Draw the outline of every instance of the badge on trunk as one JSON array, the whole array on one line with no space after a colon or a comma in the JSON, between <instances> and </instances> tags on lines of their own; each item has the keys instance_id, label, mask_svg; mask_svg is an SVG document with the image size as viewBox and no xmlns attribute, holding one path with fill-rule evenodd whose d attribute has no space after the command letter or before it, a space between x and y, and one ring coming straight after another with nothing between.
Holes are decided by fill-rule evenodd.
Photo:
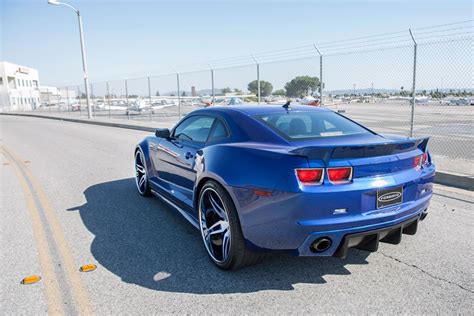
<instances>
[{"instance_id":1,"label":"badge on trunk","mask_svg":"<svg viewBox=\"0 0 474 316\"><path fill-rule=\"evenodd\" d=\"M380 190L377 191L377 209L385 207L402 203L403 199L403 187L397 187L399 188L395 188Z\"/></svg>"}]
</instances>

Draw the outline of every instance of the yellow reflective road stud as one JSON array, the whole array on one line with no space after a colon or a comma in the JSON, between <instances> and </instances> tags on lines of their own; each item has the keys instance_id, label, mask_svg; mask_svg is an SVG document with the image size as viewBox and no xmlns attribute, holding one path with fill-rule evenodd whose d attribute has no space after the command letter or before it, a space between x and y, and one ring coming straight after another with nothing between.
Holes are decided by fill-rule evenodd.
<instances>
[{"instance_id":1,"label":"yellow reflective road stud","mask_svg":"<svg viewBox=\"0 0 474 316\"><path fill-rule=\"evenodd\" d=\"M33 276L29 276L22 279L21 284L33 284L39 282L41 279L41 277L37 275L31 275Z\"/></svg>"},{"instance_id":2,"label":"yellow reflective road stud","mask_svg":"<svg viewBox=\"0 0 474 316\"><path fill-rule=\"evenodd\" d=\"M82 266L81 266L79 270L82 272L89 272L93 271L98 267L94 264L86 264Z\"/></svg>"}]
</instances>

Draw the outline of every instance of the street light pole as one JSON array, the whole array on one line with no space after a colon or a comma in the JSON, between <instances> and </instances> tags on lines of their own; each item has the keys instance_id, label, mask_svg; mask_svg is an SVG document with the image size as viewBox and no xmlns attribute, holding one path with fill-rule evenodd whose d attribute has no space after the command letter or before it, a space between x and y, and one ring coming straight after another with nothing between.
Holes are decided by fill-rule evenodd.
<instances>
[{"instance_id":1,"label":"street light pole","mask_svg":"<svg viewBox=\"0 0 474 316\"><path fill-rule=\"evenodd\" d=\"M257 91L258 103L260 106L261 98L261 92L260 79L260 75L259 64L256 58L251 54L251 57L254 61L256 65L257 69Z\"/></svg>"},{"instance_id":2,"label":"street light pole","mask_svg":"<svg viewBox=\"0 0 474 316\"><path fill-rule=\"evenodd\" d=\"M70 8L77 14L79 27L80 39L82 59L84 77L84 81L86 97L87 108L88 114L88 118L91 119L92 117L92 113L90 103L89 87L89 83L87 69L86 56L85 49L83 32L82 19L79 11L72 6L66 3L61 2L54 0L48 0L48 4L57 5L64 5Z\"/></svg>"}]
</instances>

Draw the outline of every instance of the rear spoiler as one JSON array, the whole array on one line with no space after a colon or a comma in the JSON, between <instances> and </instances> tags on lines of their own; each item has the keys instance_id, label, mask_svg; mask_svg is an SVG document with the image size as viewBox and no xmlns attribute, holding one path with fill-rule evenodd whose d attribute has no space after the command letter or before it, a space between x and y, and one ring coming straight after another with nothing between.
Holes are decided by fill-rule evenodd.
<instances>
[{"instance_id":1,"label":"rear spoiler","mask_svg":"<svg viewBox=\"0 0 474 316\"><path fill-rule=\"evenodd\" d=\"M362 145L321 146L311 146L298 148L291 151L290 152L297 155L304 156L310 159L319 159L327 162L332 159L344 159L383 156L407 152L417 149L417 148L424 152L426 151L429 137L425 138L404 140L397 140L393 142Z\"/></svg>"}]
</instances>

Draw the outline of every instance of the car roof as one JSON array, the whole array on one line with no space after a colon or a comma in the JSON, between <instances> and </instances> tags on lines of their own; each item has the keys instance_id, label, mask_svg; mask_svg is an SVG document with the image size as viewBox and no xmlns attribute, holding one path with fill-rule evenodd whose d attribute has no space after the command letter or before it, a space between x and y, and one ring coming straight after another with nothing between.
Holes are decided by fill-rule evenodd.
<instances>
[{"instance_id":1,"label":"car roof","mask_svg":"<svg viewBox=\"0 0 474 316\"><path fill-rule=\"evenodd\" d=\"M235 111L240 112L246 114L250 116L274 113L285 113L288 111L281 105L260 105L242 104L237 105L213 106L195 111L198 112L204 112L211 111L215 113L217 112L230 114ZM331 111L328 109L319 107L304 105L290 105L290 111L306 111Z\"/></svg>"}]
</instances>

